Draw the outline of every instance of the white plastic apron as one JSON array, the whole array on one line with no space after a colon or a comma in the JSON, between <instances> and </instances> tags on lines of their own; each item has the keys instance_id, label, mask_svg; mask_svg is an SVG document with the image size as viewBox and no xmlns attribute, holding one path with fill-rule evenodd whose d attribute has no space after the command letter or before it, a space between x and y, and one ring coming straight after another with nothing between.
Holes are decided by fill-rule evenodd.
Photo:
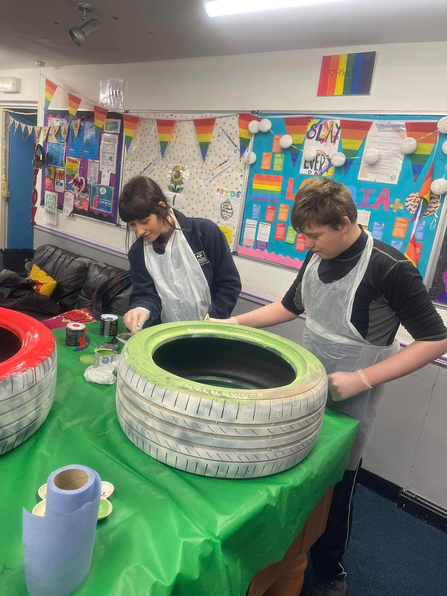
<instances>
[{"instance_id":1,"label":"white plastic apron","mask_svg":"<svg viewBox=\"0 0 447 596\"><path fill-rule=\"evenodd\" d=\"M157 254L154 250L152 243L144 242L145 265L153 279L162 304L161 318L162 322L189 321L203 320L208 313L211 303L211 297L208 283L202 269L181 230L175 228L166 246L164 254ZM178 224L172 212L170 214L177 228Z\"/></svg>"},{"instance_id":2,"label":"white plastic apron","mask_svg":"<svg viewBox=\"0 0 447 596\"><path fill-rule=\"evenodd\" d=\"M366 246L356 266L342 279L326 284L320 281L318 274L321 258L314 254L305 270L301 287L303 302L306 313L306 328L304 332L304 347L316 356L324 365L328 375L337 371L352 372L366 368L390 357L399 351L399 345L396 339L391 346L382 347L372 345L361 336L351 322L351 317L355 294L366 271L372 253L373 243L372 237L369 233ZM360 420L360 425L347 468L349 470L356 470L372 431L377 407L383 392L384 384L365 391L348 399L336 402L328 395L327 406Z\"/></svg>"}]
</instances>

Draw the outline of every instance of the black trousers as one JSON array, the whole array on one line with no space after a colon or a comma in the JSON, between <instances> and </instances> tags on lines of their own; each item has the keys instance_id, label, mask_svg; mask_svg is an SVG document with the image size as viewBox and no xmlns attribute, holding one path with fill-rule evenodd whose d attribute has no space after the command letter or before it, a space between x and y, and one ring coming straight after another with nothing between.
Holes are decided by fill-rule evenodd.
<instances>
[{"instance_id":1,"label":"black trousers","mask_svg":"<svg viewBox=\"0 0 447 596\"><path fill-rule=\"evenodd\" d=\"M354 471L346 471L341 481L335 485L333 496L325 532L310 549L310 558L314 571L314 579L329 578L333 579L347 575L341 562L348 544L352 526L353 506L352 500L355 493L358 473L361 465L361 460L358 469Z\"/></svg>"}]
</instances>

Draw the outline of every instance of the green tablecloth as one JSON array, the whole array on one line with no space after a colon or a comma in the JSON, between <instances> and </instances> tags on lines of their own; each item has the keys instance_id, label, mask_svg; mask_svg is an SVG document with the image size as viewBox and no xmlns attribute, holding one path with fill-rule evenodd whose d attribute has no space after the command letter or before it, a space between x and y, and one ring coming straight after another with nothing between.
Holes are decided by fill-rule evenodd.
<instances>
[{"instance_id":1,"label":"green tablecloth","mask_svg":"<svg viewBox=\"0 0 447 596\"><path fill-rule=\"evenodd\" d=\"M342 476L357 428L357 421L332 411L326 411L320 436L311 454L295 468L271 477L249 480L223 480L201 477L174 470L147 456L129 441L120 428L115 411L115 386L101 386L87 383L82 376L86 366L77 361L80 354L91 353L101 340L98 322L86 326L91 346L82 353L65 346L65 328L54 331L58 346L58 380L55 402L46 422L38 432L23 444L0 458L0 595L5 596L27 595L23 565L22 532L22 506L30 510L38 502L37 489L54 469L71 464L81 464L94 468L102 478L115 484L115 492L110 499L114 507L113 514L98 523L91 572L76 594L87 596L244 596L253 575L265 566L281 559L318 501Z\"/></svg>"}]
</instances>

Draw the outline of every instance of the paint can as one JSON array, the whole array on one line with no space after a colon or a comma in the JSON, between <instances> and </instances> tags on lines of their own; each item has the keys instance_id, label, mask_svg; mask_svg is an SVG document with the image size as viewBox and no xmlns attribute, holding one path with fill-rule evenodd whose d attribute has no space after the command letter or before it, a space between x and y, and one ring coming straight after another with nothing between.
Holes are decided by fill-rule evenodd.
<instances>
[{"instance_id":1,"label":"paint can","mask_svg":"<svg viewBox=\"0 0 447 596\"><path fill-rule=\"evenodd\" d=\"M118 326L118 316L110 314L102 314L100 321L100 335L104 336L113 337L117 336Z\"/></svg>"},{"instance_id":2,"label":"paint can","mask_svg":"<svg viewBox=\"0 0 447 596\"><path fill-rule=\"evenodd\" d=\"M94 361L94 367L99 367L110 363L117 359L117 355L115 351L111 349L105 348L97 348L93 351L95 352Z\"/></svg>"},{"instance_id":3,"label":"paint can","mask_svg":"<svg viewBox=\"0 0 447 596\"><path fill-rule=\"evenodd\" d=\"M86 328L84 324L80 323L68 323L66 329L66 346L81 347L85 345L85 336Z\"/></svg>"}]
</instances>

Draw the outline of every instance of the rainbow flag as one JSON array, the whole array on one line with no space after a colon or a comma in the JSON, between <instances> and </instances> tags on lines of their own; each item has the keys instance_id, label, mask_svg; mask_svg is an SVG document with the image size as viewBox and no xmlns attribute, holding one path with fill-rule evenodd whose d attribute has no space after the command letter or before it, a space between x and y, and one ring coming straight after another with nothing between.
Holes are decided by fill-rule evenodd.
<instances>
[{"instance_id":1,"label":"rainbow flag","mask_svg":"<svg viewBox=\"0 0 447 596\"><path fill-rule=\"evenodd\" d=\"M414 153L410 155L414 181L416 181L419 176L437 141L437 122L421 122L413 121L411 122L406 122L407 136L415 139L418 144Z\"/></svg>"},{"instance_id":2,"label":"rainbow flag","mask_svg":"<svg viewBox=\"0 0 447 596\"><path fill-rule=\"evenodd\" d=\"M283 182L283 176L260 174L255 174L253 181L252 200L272 202L280 203L282 180Z\"/></svg>"},{"instance_id":3,"label":"rainbow flag","mask_svg":"<svg viewBox=\"0 0 447 596\"><path fill-rule=\"evenodd\" d=\"M253 120L260 121L260 118L248 113L239 114L238 122L239 124L239 130L240 152L240 156L242 157L249 145L251 139L253 135L249 132L248 127L249 123Z\"/></svg>"},{"instance_id":4,"label":"rainbow flag","mask_svg":"<svg viewBox=\"0 0 447 596\"><path fill-rule=\"evenodd\" d=\"M74 95L68 92L69 117L69 121L71 125L74 118L75 118L81 102L82 100Z\"/></svg>"},{"instance_id":5,"label":"rainbow flag","mask_svg":"<svg viewBox=\"0 0 447 596\"><path fill-rule=\"evenodd\" d=\"M291 118L284 118L287 134L291 136L293 140L293 144L290 149L290 153L292 161L293 166L295 166L299 153L301 147L306 135L308 123L308 117L295 117Z\"/></svg>"},{"instance_id":6,"label":"rainbow flag","mask_svg":"<svg viewBox=\"0 0 447 596\"><path fill-rule=\"evenodd\" d=\"M176 120L156 120L157 123L158 135L160 146L161 153L162 157L164 157L173 129L175 125Z\"/></svg>"},{"instance_id":7,"label":"rainbow flag","mask_svg":"<svg viewBox=\"0 0 447 596\"><path fill-rule=\"evenodd\" d=\"M126 150L128 151L131 143L135 134L137 126L139 121L139 117L134 116L127 114L123 114L122 117L124 130L125 142Z\"/></svg>"},{"instance_id":8,"label":"rainbow flag","mask_svg":"<svg viewBox=\"0 0 447 596\"><path fill-rule=\"evenodd\" d=\"M324 56L322 60L318 90L318 96L353 95L368 95L370 92L376 56L376 52L364 52L358 53Z\"/></svg>"},{"instance_id":9,"label":"rainbow flag","mask_svg":"<svg viewBox=\"0 0 447 596\"><path fill-rule=\"evenodd\" d=\"M104 108L95 105L94 108L94 113L95 131L98 135L101 131L104 125L105 120L107 116L108 110Z\"/></svg>"},{"instance_id":10,"label":"rainbow flag","mask_svg":"<svg viewBox=\"0 0 447 596\"><path fill-rule=\"evenodd\" d=\"M425 200L429 205L431 193L430 187L431 187L433 172L433 163L432 163L423 183L419 193L420 199L419 204L415 213L412 218L413 226L409 242L405 251L405 256L412 262L414 266L417 266L418 258L416 243L416 231L422 211L425 209L423 204Z\"/></svg>"},{"instance_id":11,"label":"rainbow flag","mask_svg":"<svg viewBox=\"0 0 447 596\"><path fill-rule=\"evenodd\" d=\"M340 120L341 134L341 140L342 150L346 157L346 161L344 167L344 172L346 173L351 165L359 150L372 125L372 121L346 120Z\"/></svg>"},{"instance_id":12,"label":"rainbow flag","mask_svg":"<svg viewBox=\"0 0 447 596\"><path fill-rule=\"evenodd\" d=\"M57 88L57 85L56 85L47 79L45 81L45 105L44 109L47 110L49 106L50 105L54 95Z\"/></svg>"},{"instance_id":13,"label":"rainbow flag","mask_svg":"<svg viewBox=\"0 0 447 596\"><path fill-rule=\"evenodd\" d=\"M207 119L197 119L193 121L202 156L203 161L205 161L213 132L216 118L211 118Z\"/></svg>"}]
</instances>

